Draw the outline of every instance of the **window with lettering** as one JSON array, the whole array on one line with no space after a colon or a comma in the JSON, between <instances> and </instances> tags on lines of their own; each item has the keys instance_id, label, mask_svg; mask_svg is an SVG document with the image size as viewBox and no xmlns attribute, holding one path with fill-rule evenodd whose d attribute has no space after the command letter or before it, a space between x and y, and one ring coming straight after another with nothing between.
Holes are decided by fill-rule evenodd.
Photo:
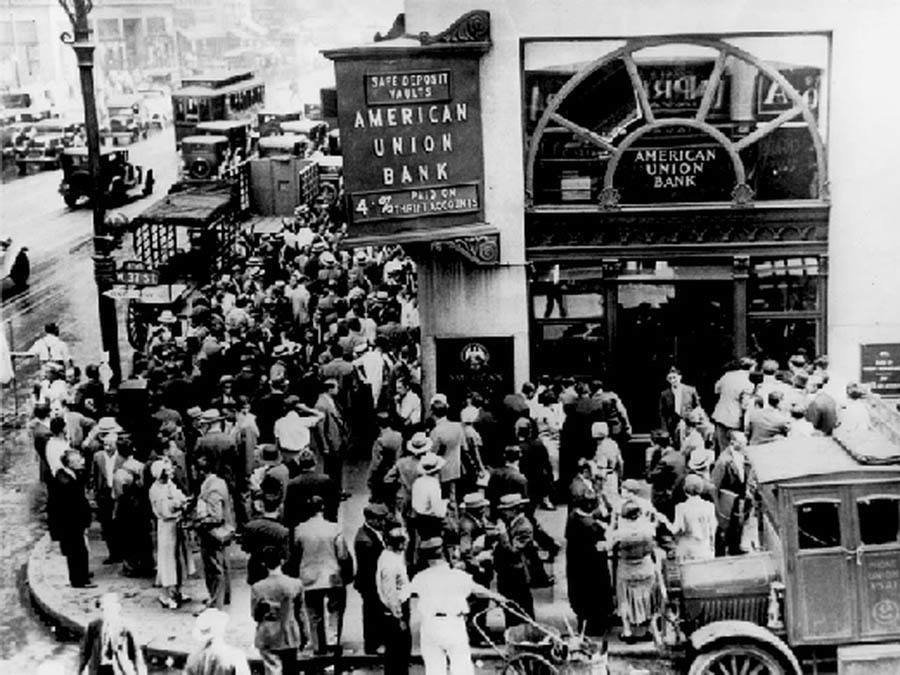
<instances>
[{"instance_id":1,"label":"window with lettering","mask_svg":"<svg viewBox=\"0 0 900 675\"><path fill-rule=\"evenodd\" d=\"M864 545L879 545L900 543L900 496L875 496L859 499L857 504L860 532L860 543Z\"/></svg>"}]
</instances>

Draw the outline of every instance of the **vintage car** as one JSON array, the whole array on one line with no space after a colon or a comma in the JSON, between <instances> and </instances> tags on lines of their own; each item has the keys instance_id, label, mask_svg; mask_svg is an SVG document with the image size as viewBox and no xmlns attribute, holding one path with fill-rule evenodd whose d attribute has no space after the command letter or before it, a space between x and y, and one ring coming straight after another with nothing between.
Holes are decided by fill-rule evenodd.
<instances>
[{"instance_id":1,"label":"vintage car","mask_svg":"<svg viewBox=\"0 0 900 675\"><path fill-rule=\"evenodd\" d=\"M240 158L246 158L251 152L250 120L217 120L213 121L201 122L196 125L194 135L207 135L222 136L227 139L232 154Z\"/></svg>"},{"instance_id":2,"label":"vintage car","mask_svg":"<svg viewBox=\"0 0 900 675\"><path fill-rule=\"evenodd\" d=\"M25 175L31 168L44 169L55 169L60 167L60 157L63 150L72 144L72 137L63 132L51 131L40 133L36 131L24 146L16 149L16 162L20 175Z\"/></svg>"},{"instance_id":3,"label":"vintage car","mask_svg":"<svg viewBox=\"0 0 900 675\"><path fill-rule=\"evenodd\" d=\"M900 648L900 444L875 430L826 437L790 438L748 447L747 453L759 487L757 501L759 550L745 555L667 564L666 575L672 609L687 640L686 647L690 675L713 674L820 672L823 664L848 661L861 644L867 651ZM851 672L900 672L900 660L885 670L855 670Z\"/></svg>"},{"instance_id":4,"label":"vintage car","mask_svg":"<svg viewBox=\"0 0 900 675\"><path fill-rule=\"evenodd\" d=\"M282 132L286 134L293 134L304 135L310 139L310 145L312 149L317 149L328 144L328 139L329 127L328 123L320 120L303 119L301 120L285 122L281 124Z\"/></svg>"},{"instance_id":5,"label":"vintage car","mask_svg":"<svg viewBox=\"0 0 900 675\"><path fill-rule=\"evenodd\" d=\"M287 110L265 109L258 112L257 117L257 132L259 137L262 138L283 133L282 127L282 123L292 121L299 121L303 116L302 110Z\"/></svg>"},{"instance_id":6,"label":"vintage car","mask_svg":"<svg viewBox=\"0 0 900 675\"><path fill-rule=\"evenodd\" d=\"M260 158L267 157L288 155L299 157L305 157L309 144L309 139L305 136L293 134L277 135L267 136L260 139L257 145L257 152Z\"/></svg>"},{"instance_id":7,"label":"vintage car","mask_svg":"<svg viewBox=\"0 0 900 675\"><path fill-rule=\"evenodd\" d=\"M138 92L148 112L150 125L161 129L171 123L172 117L171 94L167 88L159 87L146 87L138 88Z\"/></svg>"},{"instance_id":8,"label":"vintage car","mask_svg":"<svg viewBox=\"0 0 900 675\"><path fill-rule=\"evenodd\" d=\"M108 101L106 108L109 120L108 129L104 129L104 137L111 138L114 145L133 143L142 138L147 138L150 126L150 116L146 105L140 95L125 95L112 97Z\"/></svg>"},{"instance_id":9,"label":"vintage car","mask_svg":"<svg viewBox=\"0 0 900 675\"><path fill-rule=\"evenodd\" d=\"M218 135L196 135L183 138L181 145L182 167L182 177L198 180L206 180L215 179L219 174L222 168L233 163L234 159L229 140L226 136Z\"/></svg>"},{"instance_id":10,"label":"vintage car","mask_svg":"<svg viewBox=\"0 0 900 675\"><path fill-rule=\"evenodd\" d=\"M101 153L101 172L105 198L111 203L124 203L131 196L138 194L146 196L152 193L154 182L153 170L130 164L128 151L123 149L102 148ZM63 179L58 189L69 208L75 208L84 202L89 201L92 191L92 184L88 161L88 155L86 147L72 147L64 150L60 157L63 173Z\"/></svg>"}]
</instances>

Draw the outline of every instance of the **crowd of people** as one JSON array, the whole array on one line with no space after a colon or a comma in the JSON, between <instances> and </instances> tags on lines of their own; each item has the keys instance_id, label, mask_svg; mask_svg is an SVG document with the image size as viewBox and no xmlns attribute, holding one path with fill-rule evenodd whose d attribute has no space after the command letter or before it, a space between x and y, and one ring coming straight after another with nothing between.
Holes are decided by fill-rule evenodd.
<instances>
[{"instance_id":1,"label":"crowd of people","mask_svg":"<svg viewBox=\"0 0 900 675\"><path fill-rule=\"evenodd\" d=\"M696 390L672 367L659 398L659 424L645 453L635 452L627 407L602 381L543 377L513 393L500 391L477 349L470 354L471 374L423 402L415 266L399 247L344 250L339 219L326 208L300 208L276 235L242 234L234 264L194 293L185 318L163 310L129 373L112 394L97 365L77 368L53 323L30 351L42 363L31 428L47 493L48 528L66 558L72 587L93 588L84 533L96 518L108 553L103 565L119 564L122 575L155 579L162 608L200 612L205 636L220 635L231 594L230 549L238 544L246 553L256 643L269 673L292 672L301 649L318 655L340 653L348 587L361 594L364 651L383 654L386 672L406 672L411 647L409 598L418 597L421 649L428 673L471 669L470 646L491 642L487 613L492 601L501 604L506 628L534 618L534 589L553 586L552 563L565 545L568 595L579 633L602 638L619 622L626 642L648 635L661 642L666 604L664 561L700 559L755 550L758 509L746 446L780 437L830 434L837 425L853 428L868 425L859 386L836 395L826 360L794 355L783 372L776 361L744 359L731 365L714 387L718 400L708 415ZM346 462L369 463L363 525L349 542L340 523ZM222 640L209 638L185 672L206 673L204 664L235 656ZM183 593L184 581L202 566L208 596L201 604ZM538 517L567 503L566 530L553 536Z\"/></svg>"}]
</instances>

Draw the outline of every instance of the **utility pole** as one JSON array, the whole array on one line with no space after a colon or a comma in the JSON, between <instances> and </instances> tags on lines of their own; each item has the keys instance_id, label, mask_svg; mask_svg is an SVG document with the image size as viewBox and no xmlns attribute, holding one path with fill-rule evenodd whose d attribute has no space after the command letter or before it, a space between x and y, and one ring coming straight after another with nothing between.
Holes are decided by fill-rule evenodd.
<instances>
[{"instance_id":1,"label":"utility pole","mask_svg":"<svg viewBox=\"0 0 900 675\"><path fill-rule=\"evenodd\" d=\"M93 7L93 0L57 0L66 13L73 27L74 36L64 32L59 38L74 49L79 69L84 111L84 116L91 183L91 200L93 221L94 274L97 287L99 317L103 350L107 353L109 365L113 373L112 384L116 386L121 379L121 369L118 339L118 320L115 300L103 294L112 288L115 278L115 261L111 254L112 248L112 237L107 236L105 229L104 187L102 183L100 134L96 108L93 71L95 46L91 39L88 15Z\"/></svg>"}]
</instances>

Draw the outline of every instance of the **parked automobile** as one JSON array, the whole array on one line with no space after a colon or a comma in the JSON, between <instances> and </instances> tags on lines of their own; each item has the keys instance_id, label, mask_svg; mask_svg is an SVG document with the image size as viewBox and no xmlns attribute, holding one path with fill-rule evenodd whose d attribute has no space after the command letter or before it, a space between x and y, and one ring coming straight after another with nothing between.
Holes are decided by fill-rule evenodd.
<instances>
[{"instance_id":1,"label":"parked automobile","mask_svg":"<svg viewBox=\"0 0 900 675\"><path fill-rule=\"evenodd\" d=\"M72 144L72 139L68 138L65 132L54 129L43 133L36 133L28 142L24 149L17 152L16 159L20 174L25 175L33 166L39 170L50 169L56 169L60 167L60 156L63 150Z\"/></svg>"},{"instance_id":2,"label":"parked automobile","mask_svg":"<svg viewBox=\"0 0 900 675\"><path fill-rule=\"evenodd\" d=\"M304 116L301 110L287 110L265 109L260 111L257 116L257 131L260 138L284 133L281 126L283 122L294 121L298 121Z\"/></svg>"},{"instance_id":3,"label":"parked automobile","mask_svg":"<svg viewBox=\"0 0 900 675\"><path fill-rule=\"evenodd\" d=\"M151 194L155 182L152 169L145 170L140 166L130 164L128 150L105 148L101 150L101 174L105 198L112 203L121 203L127 201L128 197L139 192L143 197ZM65 149L60 157L63 171L63 178L59 190L68 206L74 208L89 200L92 192L92 183L88 163L88 155L86 147L73 147Z\"/></svg>"},{"instance_id":4,"label":"parked automobile","mask_svg":"<svg viewBox=\"0 0 900 675\"><path fill-rule=\"evenodd\" d=\"M259 157L267 157L285 155L301 157L305 157L309 146L309 139L305 136L293 134L284 134L263 137L258 141L257 150Z\"/></svg>"},{"instance_id":5,"label":"parked automobile","mask_svg":"<svg viewBox=\"0 0 900 675\"><path fill-rule=\"evenodd\" d=\"M251 135L250 130L251 124L250 120L218 120L197 123L194 135L204 135L223 136L227 138L232 155L242 158L247 157L251 151Z\"/></svg>"},{"instance_id":6,"label":"parked automobile","mask_svg":"<svg viewBox=\"0 0 900 675\"><path fill-rule=\"evenodd\" d=\"M220 135L195 135L183 137L181 145L182 165L182 175L187 178L198 180L206 180L216 178L222 166L232 161L233 154L228 137Z\"/></svg>"},{"instance_id":7,"label":"parked automobile","mask_svg":"<svg viewBox=\"0 0 900 675\"><path fill-rule=\"evenodd\" d=\"M310 139L310 144L312 149L317 149L328 144L328 139L329 127L328 123L320 120L304 119L295 121L283 122L281 126L283 133L288 133L304 135Z\"/></svg>"}]
</instances>

